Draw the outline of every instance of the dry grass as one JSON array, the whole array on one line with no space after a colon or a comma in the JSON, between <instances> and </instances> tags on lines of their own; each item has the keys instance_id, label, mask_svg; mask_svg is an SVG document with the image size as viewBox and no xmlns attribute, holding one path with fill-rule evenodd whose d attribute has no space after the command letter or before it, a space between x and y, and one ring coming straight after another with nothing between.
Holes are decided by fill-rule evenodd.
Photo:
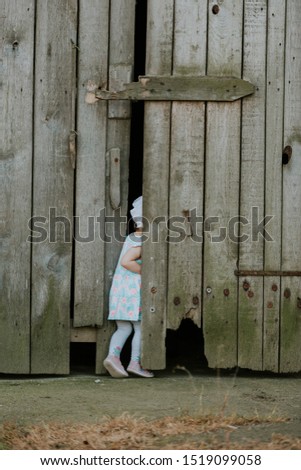
<instances>
[{"instance_id":1,"label":"dry grass","mask_svg":"<svg viewBox=\"0 0 301 470\"><path fill-rule=\"evenodd\" d=\"M117 418L107 418L99 424L52 423L24 426L7 423L0 426L0 440L7 449L67 449L74 450L131 449L301 449L301 439L280 435L273 435L269 441L265 442L239 439L240 431L245 427L256 429L259 425L286 421L285 419L272 417L266 418L245 418L236 416L230 417L208 415L200 417L170 417L149 421L125 415Z\"/></svg>"}]
</instances>

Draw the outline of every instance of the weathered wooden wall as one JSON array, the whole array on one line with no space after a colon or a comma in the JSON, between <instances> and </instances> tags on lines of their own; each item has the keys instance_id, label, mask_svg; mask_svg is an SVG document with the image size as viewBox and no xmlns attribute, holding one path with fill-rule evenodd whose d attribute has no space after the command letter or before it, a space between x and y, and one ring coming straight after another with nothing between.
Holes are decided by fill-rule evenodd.
<instances>
[{"instance_id":1,"label":"weathered wooden wall","mask_svg":"<svg viewBox=\"0 0 301 470\"><path fill-rule=\"evenodd\" d=\"M146 101L145 108L143 191L145 217L153 221L150 238L143 246L143 325L142 358L144 366L155 369L165 368L165 340L167 328L177 329L184 318L191 318L203 330L206 356L210 367L240 367L278 372L301 371L301 285L299 276L282 276L281 271L300 271L301 246L300 141L301 111L300 83L301 57L300 34L301 8L299 0L223 0L151 0L147 2L147 26L146 75L190 78L195 76L238 77L255 85L255 93L234 102L218 101ZM86 100L86 92L106 88L116 93L133 80L135 37L135 0L13 0L1 2L0 100L3 116L0 129L0 372L69 374L70 329L73 340L96 341L96 373L105 372L102 365L115 324L107 321L109 288L121 245L117 232L125 233L126 227L106 223L103 209L108 217L127 214L131 118L131 103L125 100L101 101L90 105ZM257 216L259 224L265 215L274 215L266 228L274 241L268 241L254 231ZM275 275L237 275L236 270L257 271L269 270ZM287 165L282 162L283 148L291 146L292 156ZM181 234L169 230L180 216ZM30 227L38 229L31 216L39 217L40 230L30 233ZM235 235L247 237L243 244L235 242ZM39 243L29 243L30 234L41 239ZM194 216L207 221L196 226ZM229 232L230 220L232 224L232 239Z\"/></svg>"},{"instance_id":2,"label":"weathered wooden wall","mask_svg":"<svg viewBox=\"0 0 301 470\"><path fill-rule=\"evenodd\" d=\"M300 84L296 76L300 58L300 36L295 23L300 20L300 7L294 0L285 2L261 0L202 2L191 0L178 0L171 2L149 3L147 75L162 74L231 76L240 77L255 85L255 94L233 103L172 103L170 112L168 104L148 103L145 117L144 210L146 218L188 216L182 227L187 235L177 243L165 243L167 228L161 220L160 243L147 242L144 247L143 282L144 315L143 320L143 364L148 367L164 367L165 349L162 327L177 328L183 318L192 318L196 324L202 324L205 344L205 354L210 367L229 367L238 366L255 370L296 371L301 369L299 350L301 314L300 305L301 286L299 276L282 277L281 270L296 270L300 263L299 238L301 197L297 185L300 170L299 145L300 109L299 105ZM194 207L206 221L203 227L204 243L193 243L189 216ZM273 241L256 232L256 223L260 223L266 214L274 217L266 229ZM294 156L287 166L282 165L282 149L287 145L292 145ZM274 276L253 275L237 276L236 270L276 272ZM246 237L244 243L237 243L234 237ZM161 182L161 194L153 190ZM153 19L160 8L159 20Z\"/></svg>"}]
</instances>

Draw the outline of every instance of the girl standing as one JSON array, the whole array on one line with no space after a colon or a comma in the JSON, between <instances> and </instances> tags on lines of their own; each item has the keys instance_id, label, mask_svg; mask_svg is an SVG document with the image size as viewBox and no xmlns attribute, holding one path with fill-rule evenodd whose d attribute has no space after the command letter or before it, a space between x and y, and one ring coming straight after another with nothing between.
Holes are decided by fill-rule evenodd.
<instances>
[{"instance_id":1,"label":"girl standing","mask_svg":"<svg viewBox=\"0 0 301 470\"><path fill-rule=\"evenodd\" d=\"M142 368L140 364L141 334L141 249L142 243L141 239L142 235L142 195L133 202L133 208L130 212L136 226L135 232L126 237L113 278L109 299L109 320L115 320L117 324L117 329L110 340L109 353L103 364L113 378L128 377L128 372L141 377L151 378L155 375L151 372ZM126 372L120 360L120 354L125 343L134 329L134 333L132 341L131 359Z\"/></svg>"}]
</instances>

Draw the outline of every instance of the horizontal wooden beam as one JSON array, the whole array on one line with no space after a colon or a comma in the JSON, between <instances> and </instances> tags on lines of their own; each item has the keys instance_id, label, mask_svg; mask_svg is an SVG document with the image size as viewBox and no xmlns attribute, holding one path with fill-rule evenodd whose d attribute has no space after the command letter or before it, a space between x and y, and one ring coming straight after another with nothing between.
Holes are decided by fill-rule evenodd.
<instances>
[{"instance_id":1,"label":"horizontal wooden beam","mask_svg":"<svg viewBox=\"0 0 301 470\"><path fill-rule=\"evenodd\" d=\"M72 327L70 330L70 342L79 342L90 343L94 343L96 342L97 334L97 328L93 327L80 327L76 328Z\"/></svg>"},{"instance_id":2,"label":"horizontal wooden beam","mask_svg":"<svg viewBox=\"0 0 301 470\"><path fill-rule=\"evenodd\" d=\"M254 93L256 87L249 82L238 78L230 77L196 76L191 77L185 76L140 76L138 82L124 84L124 89L120 91L97 90L93 93L94 99L105 100L128 100L167 101L234 101ZM88 96L87 102L93 102L93 98Z\"/></svg>"}]
</instances>

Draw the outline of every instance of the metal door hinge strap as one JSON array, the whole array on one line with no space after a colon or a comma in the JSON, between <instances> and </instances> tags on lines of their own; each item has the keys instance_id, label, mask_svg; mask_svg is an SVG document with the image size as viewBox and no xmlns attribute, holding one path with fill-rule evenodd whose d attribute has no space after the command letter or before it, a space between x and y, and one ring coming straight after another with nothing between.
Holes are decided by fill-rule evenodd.
<instances>
[{"instance_id":1,"label":"metal door hinge strap","mask_svg":"<svg viewBox=\"0 0 301 470\"><path fill-rule=\"evenodd\" d=\"M93 92L94 99L103 100L131 100L170 101L174 100L179 101L234 101L254 93L256 87L250 82L234 77L198 76L140 76L138 82L125 83L122 90L118 91L112 91L104 89L98 89ZM93 99L86 99L86 101L92 103Z\"/></svg>"},{"instance_id":2,"label":"metal door hinge strap","mask_svg":"<svg viewBox=\"0 0 301 470\"><path fill-rule=\"evenodd\" d=\"M301 276L301 271L288 271L274 270L276 271L270 270L257 270L259 271L253 270L235 270L234 273L237 276L247 276L245 277L252 276L279 276L283 277L290 276L297 276L295 277Z\"/></svg>"}]
</instances>

